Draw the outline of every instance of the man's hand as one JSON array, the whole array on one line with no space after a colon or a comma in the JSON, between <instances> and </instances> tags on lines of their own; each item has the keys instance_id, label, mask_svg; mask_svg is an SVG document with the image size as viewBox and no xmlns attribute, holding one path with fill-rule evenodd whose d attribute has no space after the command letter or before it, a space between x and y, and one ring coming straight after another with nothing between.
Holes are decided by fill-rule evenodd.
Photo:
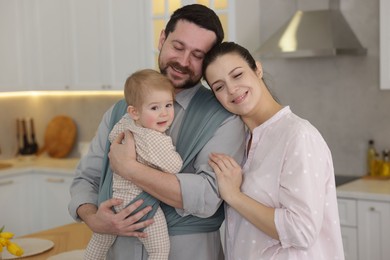
<instances>
[{"instance_id":1,"label":"man's hand","mask_svg":"<svg viewBox=\"0 0 390 260\"><path fill-rule=\"evenodd\" d=\"M132 170L131 164L136 162L136 157L135 144L134 139L132 133L127 129L125 132L118 135L116 139L112 142L108 156L110 160L110 165L113 171L118 174L127 179L129 178L128 174L131 173L131 168Z\"/></svg>"},{"instance_id":2,"label":"man's hand","mask_svg":"<svg viewBox=\"0 0 390 260\"><path fill-rule=\"evenodd\" d=\"M94 233L109 234L123 236L146 237L148 234L136 230L146 227L153 223L152 219L137 223L135 223L151 210L151 207L147 207L132 216L128 217L129 215L141 205L143 201L139 200L125 208L121 211L117 213L114 213L111 208L121 204L123 200L113 198L102 203L96 211L96 206L90 204L86 204L79 207L78 212L79 215Z\"/></svg>"}]
</instances>

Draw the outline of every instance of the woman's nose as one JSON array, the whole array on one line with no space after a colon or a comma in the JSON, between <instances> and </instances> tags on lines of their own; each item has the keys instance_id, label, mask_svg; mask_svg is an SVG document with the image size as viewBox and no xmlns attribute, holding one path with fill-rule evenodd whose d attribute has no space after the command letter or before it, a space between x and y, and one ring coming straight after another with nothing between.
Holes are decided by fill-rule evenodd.
<instances>
[{"instance_id":1,"label":"woman's nose","mask_svg":"<svg viewBox=\"0 0 390 260\"><path fill-rule=\"evenodd\" d=\"M227 89L229 94L234 94L236 92L237 88L238 87L234 84L227 84Z\"/></svg>"}]
</instances>

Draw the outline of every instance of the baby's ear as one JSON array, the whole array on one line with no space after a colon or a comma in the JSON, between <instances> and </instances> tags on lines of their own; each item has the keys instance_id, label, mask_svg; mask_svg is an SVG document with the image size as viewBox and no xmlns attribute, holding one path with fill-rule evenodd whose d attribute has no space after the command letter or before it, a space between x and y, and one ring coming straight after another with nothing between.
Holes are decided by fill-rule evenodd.
<instances>
[{"instance_id":1,"label":"baby's ear","mask_svg":"<svg viewBox=\"0 0 390 260\"><path fill-rule=\"evenodd\" d=\"M133 106L128 106L127 111L130 117L135 121L139 119L139 113L137 109Z\"/></svg>"}]
</instances>

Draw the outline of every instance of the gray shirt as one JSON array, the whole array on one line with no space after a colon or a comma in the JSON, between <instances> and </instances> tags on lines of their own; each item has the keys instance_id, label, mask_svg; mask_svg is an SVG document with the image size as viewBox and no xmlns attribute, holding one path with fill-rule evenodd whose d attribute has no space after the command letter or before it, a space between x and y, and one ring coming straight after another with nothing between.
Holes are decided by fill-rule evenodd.
<instances>
[{"instance_id":1,"label":"gray shirt","mask_svg":"<svg viewBox=\"0 0 390 260\"><path fill-rule=\"evenodd\" d=\"M243 159L245 147L244 139L245 135L244 125L238 116L233 115L222 123L220 127L191 163L181 173L176 175L181 187L183 202L183 209L177 209L178 214L184 216L190 214L200 217L208 217L213 215L222 203L217 190L215 175L208 163L208 157L211 152L219 152L229 154L240 163ZM79 161L76 171L76 175L70 189L71 195L71 200L69 204L69 212L74 219L80 221L76 211L79 206L86 203L97 204L98 193L104 152L109 132L109 126L111 114L113 107L111 107L104 115L97 132L91 143L89 153ZM216 232L171 236L170 260L194 259L205 260L223 259L223 255L220 240L219 231ZM146 252L137 238L129 237L118 237L108 255L108 259L128 259L140 260L147 259ZM200 84L195 87L181 91L176 96L174 121L168 132L175 144L181 124L190 101L200 86Z\"/></svg>"}]
</instances>

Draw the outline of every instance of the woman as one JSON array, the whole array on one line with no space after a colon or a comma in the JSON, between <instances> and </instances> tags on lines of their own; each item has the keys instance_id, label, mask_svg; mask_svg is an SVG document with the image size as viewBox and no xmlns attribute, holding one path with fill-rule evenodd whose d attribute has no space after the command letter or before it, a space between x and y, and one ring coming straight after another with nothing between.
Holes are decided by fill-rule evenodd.
<instances>
[{"instance_id":1,"label":"woman","mask_svg":"<svg viewBox=\"0 0 390 260\"><path fill-rule=\"evenodd\" d=\"M203 75L219 101L228 111L241 116L248 129L246 159L242 169L236 161L227 155L214 153L210 155L209 163L216 173L220 195L227 202L226 227L226 256L228 260L247 259L344 259L338 211L332 159L329 149L319 132L307 121L292 113L288 106L283 107L272 97L263 80L263 70L260 63L256 62L246 49L234 43L225 42L211 50L205 58L203 65Z\"/></svg>"}]
</instances>

